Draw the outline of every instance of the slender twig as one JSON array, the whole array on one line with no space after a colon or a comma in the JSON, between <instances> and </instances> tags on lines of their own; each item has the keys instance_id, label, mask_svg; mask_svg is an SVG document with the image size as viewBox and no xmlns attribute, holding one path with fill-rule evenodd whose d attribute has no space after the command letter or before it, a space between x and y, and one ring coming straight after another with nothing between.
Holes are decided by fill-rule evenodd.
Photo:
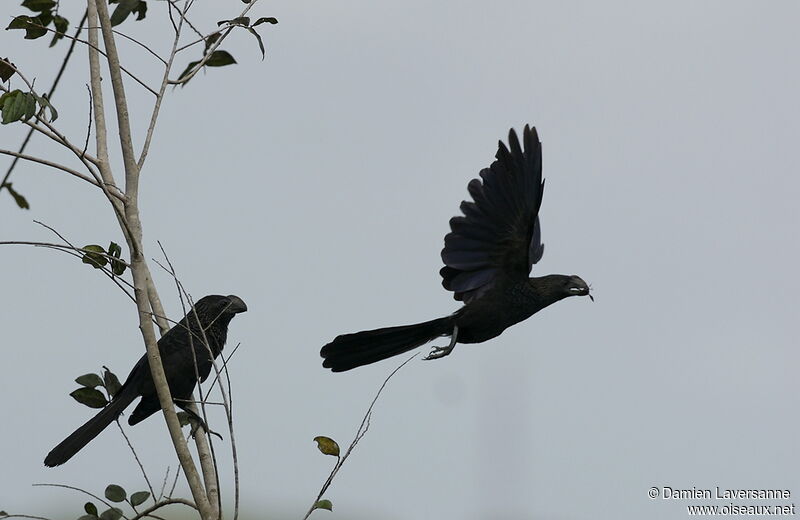
<instances>
[{"instance_id":1,"label":"slender twig","mask_svg":"<svg viewBox=\"0 0 800 520\"><path fill-rule=\"evenodd\" d=\"M57 74L48 92L48 99L51 100L60 81L66 69L66 67L71 57L77 41L71 40L70 44ZM7 170L5 175L0 184L0 189L7 182L17 163L19 158L15 157ZM22 154L27 146L33 134L34 129L30 128L25 138L19 148L18 153ZM75 39L79 36L86 22L87 14L85 11L81 20L75 33Z\"/></svg>"},{"instance_id":2,"label":"slender twig","mask_svg":"<svg viewBox=\"0 0 800 520\"><path fill-rule=\"evenodd\" d=\"M170 83L175 85L184 84L193 78L204 66L206 62L210 59L214 52L228 36L235 27L232 25L223 30L220 36L205 52L205 54L201 60L195 65L193 69L184 76L176 80L170 80ZM243 17L259 0L252 0L237 17Z\"/></svg>"},{"instance_id":3,"label":"slender twig","mask_svg":"<svg viewBox=\"0 0 800 520\"><path fill-rule=\"evenodd\" d=\"M0 149L0 154L11 156L15 158L37 163L56 169L63 171L72 175L97 187L102 187L102 184L95 179L73 169L61 164L37 157L21 153L3 149ZM111 195L121 200L124 200L124 196L115 192L110 192Z\"/></svg>"},{"instance_id":4,"label":"slender twig","mask_svg":"<svg viewBox=\"0 0 800 520\"><path fill-rule=\"evenodd\" d=\"M38 483L36 484L32 484L33 487L51 487L62 488L71 490L79 492L91 497L100 502L104 504L107 508L111 509L115 506L104 499L90 492L80 488L68 485L63 484L43 483ZM122 514L122 517L130 520L126 515Z\"/></svg>"},{"instance_id":5,"label":"slender twig","mask_svg":"<svg viewBox=\"0 0 800 520\"><path fill-rule=\"evenodd\" d=\"M135 75L129 71L124 67L120 65L120 70L126 74L144 88L154 95L158 95L156 91L150 87ZM108 58L105 52L99 48L93 47L91 43L85 40L79 38L64 34L64 37L94 48L94 50ZM56 30L34 22L30 22L30 25L51 32L61 34Z\"/></svg>"},{"instance_id":6,"label":"slender twig","mask_svg":"<svg viewBox=\"0 0 800 520\"><path fill-rule=\"evenodd\" d=\"M160 61L166 65L166 61L159 55L147 45L130 36L123 33L121 31L113 30L113 33L126 39L136 44L144 49ZM91 28L100 28L98 27L88 27Z\"/></svg>"},{"instance_id":7,"label":"slender twig","mask_svg":"<svg viewBox=\"0 0 800 520\"><path fill-rule=\"evenodd\" d=\"M173 504L183 504L193 509L197 510L195 504L188 500L177 498L171 498L160 501L148 508L143 510L129 520L139 520L146 517L153 517L152 513L165 506Z\"/></svg>"},{"instance_id":8,"label":"slender twig","mask_svg":"<svg viewBox=\"0 0 800 520\"><path fill-rule=\"evenodd\" d=\"M158 499L156 500L154 494L154 500L159 501L163 498L167 482L169 477L170 468L168 465L167 467L162 485L160 490Z\"/></svg>"},{"instance_id":9,"label":"slender twig","mask_svg":"<svg viewBox=\"0 0 800 520\"><path fill-rule=\"evenodd\" d=\"M219 492L220 483L217 468L217 462L213 439L205 435L205 432L201 431L195 437L195 441L205 482L206 492L209 502L215 504L217 516L221 515L221 496ZM191 313L187 312L186 305L187 300L192 311L195 307L192 298L184 289L162 244L158 243L169 267L169 271L175 282L180 302L185 315L190 319ZM197 388L200 399L200 410L204 422L208 425L208 418L204 404L205 398L199 375L196 353L194 345L194 335L187 321L187 326L189 333L190 347L196 379L198 381ZM214 365L214 356L210 349L208 340L205 335L205 329L199 319L199 315L195 314L202 338L198 338L201 344L205 346L213 367ZM188 408L197 414L197 408L190 404Z\"/></svg>"},{"instance_id":10,"label":"slender twig","mask_svg":"<svg viewBox=\"0 0 800 520\"><path fill-rule=\"evenodd\" d=\"M175 9L182 17L185 22L196 34L202 38L203 35L201 31L194 26L185 14L181 14L180 10L173 4L178 3L174 0L167 0L168 5L171 7L170 12L171 16L171 9ZM193 2L189 2L185 7L190 8Z\"/></svg>"},{"instance_id":11,"label":"slender twig","mask_svg":"<svg viewBox=\"0 0 800 520\"><path fill-rule=\"evenodd\" d=\"M120 425L119 416L115 421L117 425L120 432L124 438L134 458L142 473L144 479L150 492L151 496L155 499L155 494L153 488L145 470L141 461L138 456L135 449L121 424Z\"/></svg>"},{"instance_id":12,"label":"slender twig","mask_svg":"<svg viewBox=\"0 0 800 520\"><path fill-rule=\"evenodd\" d=\"M302 520L307 519L315 509L315 505L320 500L331 484L336 475L358 443L362 439L369 429L372 412L374 406L390 379L402 368L418 355L418 353L408 358L390 373L383 382L369 406L365 414L353 440L343 456L337 458L337 462L319 492L316 498Z\"/></svg>"},{"instance_id":13,"label":"slender twig","mask_svg":"<svg viewBox=\"0 0 800 520\"><path fill-rule=\"evenodd\" d=\"M92 91L90 86L86 83L86 87L88 91L89 99L89 112L87 130L85 142L83 150L81 155L84 157L88 149L89 141L91 134L93 118L93 108Z\"/></svg>"},{"instance_id":14,"label":"slender twig","mask_svg":"<svg viewBox=\"0 0 800 520\"><path fill-rule=\"evenodd\" d=\"M26 245L53 249L67 253L80 259L83 259L83 254L78 254L78 252L85 253L90 253L99 255L116 260L116 258L106 254L83 250L82 248L75 248L71 246L65 246L61 244L54 244L41 242L19 241L0 241L0 245ZM130 299L135 302L135 297L122 285L125 284L132 288L134 287L128 281L115 275L105 267L100 267L99 269Z\"/></svg>"},{"instance_id":15,"label":"slender twig","mask_svg":"<svg viewBox=\"0 0 800 520\"><path fill-rule=\"evenodd\" d=\"M186 18L186 13L190 4L186 2L179 22L175 32L175 36L167 62L165 64L165 68L158 94L155 102L146 134L145 140L137 163L140 171L148 154L155 127L160 111L161 104L165 95L166 89L169 83L169 77L176 54L176 49L180 39L183 23Z\"/></svg>"},{"instance_id":16,"label":"slender twig","mask_svg":"<svg viewBox=\"0 0 800 520\"><path fill-rule=\"evenodd\" d=\"M171 499L175 491L176 485L177 487L177 482L182 471L182 466L178 464L172 484L168 495L167 496Z\"/></svg>"}]
</instances>

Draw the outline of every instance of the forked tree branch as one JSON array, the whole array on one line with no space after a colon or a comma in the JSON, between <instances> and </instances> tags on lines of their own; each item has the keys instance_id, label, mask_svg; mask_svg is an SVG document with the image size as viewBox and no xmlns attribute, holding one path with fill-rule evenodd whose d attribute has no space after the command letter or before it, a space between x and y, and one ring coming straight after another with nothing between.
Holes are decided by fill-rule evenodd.
<instances>
[{"instance_id":1,"label":"forked tree branch","mask_svg":"<svg viewBox=\"0 0 800 520\"><path fill-rule=\"evenodd\" d=\"M148 360L159 400L172 441L201 517L205 520L213 520L215 516L186 443L182 435L163 367L155 333L149 317L151 309L149 292L153 289L142 248L142 230L138 207L139 169L134 154L126 95L121 73L119 58L106 2L102 0L88 0L90 12L89 26L100 26L104 41L116 112L125 173L125 194L127 199L124 205L124 215L129 231L126 237L131 255L131 269L134 281L139 327L146 346Z\"/></svg>"}]
</instances>

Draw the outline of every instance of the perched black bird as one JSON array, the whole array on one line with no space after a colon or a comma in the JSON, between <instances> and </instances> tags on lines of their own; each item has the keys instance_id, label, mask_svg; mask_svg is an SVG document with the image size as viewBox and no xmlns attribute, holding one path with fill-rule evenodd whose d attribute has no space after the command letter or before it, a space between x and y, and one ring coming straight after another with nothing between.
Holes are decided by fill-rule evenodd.
<instances>
[{"instance_id":1,"label":"perched black bird","mask_svg":"<svg viewBox=\"0 0 800 520\"><path fill-rule=\"evenodd\" d=\"M590 287L578 276L552 275L528 278L532 265L542 257L543 247L538 216L544 185L541 173L541 147L536 130L526 125L523 136L524 151L513 128L509 133L509 149L500 141L495 162L467 185L474 202L463 201L460 207L465 216L454 216L450 221L451 232L447 234L441 256L445 266L440 271L444 288L453 292L456 300L463 301L465 305L449 316L413 325L383 328L338 336L322 348L323 366L337 373L376 362L411 350L440 336L452 336L447 347L435 347L425 359L436 359L448 355L457 343L480 343L500 335L504 330L567 296L589 295Z\"/></svg>"},{"instance_id":2,"label":"perched black bird","mask_svg":"<svg viewBox=\"0 0 800 520\"><path fill-rule=\"evenodd\" d=\"M163 366L175 405L183 409L190 401L199 374L201 382L208 378L212 365L212 359L209 355L209 348L215 359L220 354L226 342L228 325L235 314L245 312L248 306L237 296L209 295L200 299L185 317L159 340L158 344ZM106 407L49 452L44 461L45 466L52 467L65 463L117 418L138 396L142 398L128 419L129 425L135 425L161 409L152 378L146 353L136 364L119 390Z\"/></svg>"}]
</instances>

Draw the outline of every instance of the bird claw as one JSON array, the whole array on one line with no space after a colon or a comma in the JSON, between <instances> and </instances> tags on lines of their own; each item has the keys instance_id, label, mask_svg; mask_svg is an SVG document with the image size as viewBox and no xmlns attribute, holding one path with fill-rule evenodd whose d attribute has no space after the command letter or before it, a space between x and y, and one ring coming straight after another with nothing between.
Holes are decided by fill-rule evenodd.
<instances>
[{"instance_id":1,"label":"bird claw","mask_svg":"<svg viewBox=\"0 0 800 520\"><path fill-rule=\"evenodd\" d=\"M444 357L448 355L453 351L453 347L437 347L435 345L427 356L422 359L429 360L438 359Z\"/></svg>"},{"instance_id":2,"label":"bird claw","mask_svg":"<svg viewBox=\"0 0 800 520\"><path fill-rule=\"evenodd\" d=\"M205 421L199 418L190 417L190 421L192 424L190 434L193 440L194 438L195 440L198 430L202 429L206 434L213 435L217 436L220 440L224 440L222 435L210 429Z\"/></svg>"},{"instance_id":3,"label":"bird claw","mask_svg":"<svg viewBox=\"0 0 800 520\"><path fill-rule=\"evenodd\" d=\"M217 436L220 440L224 440L223 436L217 432L209 429L207 425L202 424L192 428L191 437L195 440L198 430L202 429L206 434Z\"/></svg>"}]
</instances>

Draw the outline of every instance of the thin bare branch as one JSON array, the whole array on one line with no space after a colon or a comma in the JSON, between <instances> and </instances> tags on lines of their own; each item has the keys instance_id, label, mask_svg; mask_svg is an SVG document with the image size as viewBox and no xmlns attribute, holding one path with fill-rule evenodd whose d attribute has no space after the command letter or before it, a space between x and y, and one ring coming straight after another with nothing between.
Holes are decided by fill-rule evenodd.
<instances>
[{"instance_id":1,"label":"thin bare branch","mask_svg":"<svg viewBox=\"0 0 800 520\"><path fill-rule=\"evenodd\" d=\"M136 44L144 49L153 56L166 65L168 63L164 59L148 46L134 38L121 32L122 31L113 30L114 34L122 37Z\"/></svg>"},{"instance_id":2,"label":"thin bare branch","mask_svg":"<svg viewBox=\"0 0 800 520\"><path fill-rule=\"evenodd\" d=\"M181 12L181 17L175 32L175 36L173 40L172 47L168 59L165 64L165 68L158 94L155 102L146 134L145 140L137 163L139 169L141 169L146 159L154 133L156 124L160 111L161 104L165 95L166 89L169 83L169 77L176 54L176 49L180 39L184 20L186 19L186 10L188 10L188 2L185 2L184 11Z\"/></svg>"},{"instance_id":3,"label":"thin bare branch","mask_svg":"<svg viewBox=\"0 0 800 520\"><path fill-rule=\"evenodd\" d=\"M66 172L97 187L102 188L102 184L95 179L73 169L61 164L37 157L4 149L0 149L0 154L11 156L15 158L38 163L46 166ZM122 201L125 197L121 194L116 192L108 192L114 197Z\"/></svg>"},{"instance_id":4,"label":"thin bare branch","mask_svg":"<svg viewBox=\"0 0 800 520\"><path fill-rule=\"evenodd\" d=\"M369 428L373 408L390 379L401 369L420 353L411 356L392 371L383 382L369 406L365 414L353 440L343 456L337 458L337 462L334 467L311 506L303 518L305 520L310 516L315 509L316 504L320 500L331 484L336 475L360 440L364 437Z\"/></svg>"},{"instance_id":5,"label":"thin bare branch","mask_svg":"<svg viewBox=\"0 0 800 520\"><path fill-rule=\"evenodd\" d=\"M177 498L171 498L160 501L152 506L143 510L129 520L139 520L146 517L153 517L152 513L163 507L173 504L180 504L185 505L193 509L197 510L195 504L188 500Z\"/></svg>"},{"instance_id":6,"label":"thin bare branch","mask_svg":"<svg viewBox=\"0 0 800 520\"><path fill-rule=\"evenodd\" d=\"M91 133L93 117L93 108L92 91L90 86L86 83L86 87L88 91L89 99L89 110L88 123L87 128L86 137L83 150L81 155L85 156L87 152Z\"/></svg>"},{"instance_id":7,"label":"thin bare branch","mask_svg":"<svg viewBox=\"0 0 800 520\"><path fill-rule=\"evenodd\" d=\"M68 489L82 493L93 498L99 502L103 504L110 509L114 507L113 505L106 500L90 492L80 488L68 485L63 484L43 483L39 483L31 485L34 487L51 487ZM128 517L123 514L122 517L128 519Z\"/></svg>"},{"instance_id":8,"label":"thin bare branch","mask_svg":"<svg viewBox=\"0 0 800 520\"><path fill-rule=\"evenodd\" d=\"M120 64L120 70L126 74L132 79L138 83L144 88L154 95L157 95L156 91L150 87L135 75L122 66ZM64 37L82 44L92 47L92 44L88 41L79 38L64 34ZM30 25L37 27L50 32L61 34L56 30L30 21ZM99 47L93 47L98 52L109 58Z\"/></svg>"},{"instance_id":9,"label":"thin bare branch","mask_svg":"<svg viewBox=\"0 0 800 520\"><path fill-rule=\"evenodd\" d=\"M115 421L117 425L120 432L124 438L136 462L139 467L145 481L152 497L155 501L155 494L153 488L145 470L141 461L138 456L135 449L121 424L120 425L119 416Z\"/></svg>"},{"instance_id":10,"label":"thin bare branch","mask_svg":"<svg viewBox=\"0 0 800 520\"><path fill-rule=\"evenodd\" d=\"M170 15L172 14L171 12L174 8L183 19L193 32L202 38L203 35L201 31L194 26L188 18L185 13L181 13L181 10L174 5L178 2L175 0L167 0L167 2L170 7ZM187 11L192 6L193 2L187 2L185 5Z\"/></svg>"}]
</instances>

